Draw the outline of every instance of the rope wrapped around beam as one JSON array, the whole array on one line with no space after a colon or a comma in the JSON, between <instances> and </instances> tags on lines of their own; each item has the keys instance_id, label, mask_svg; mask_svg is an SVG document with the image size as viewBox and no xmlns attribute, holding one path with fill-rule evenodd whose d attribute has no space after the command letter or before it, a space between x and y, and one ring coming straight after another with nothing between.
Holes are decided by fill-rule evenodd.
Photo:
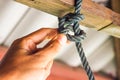
<instances>
[{"instance_id":1,"label":"rope wrapped around beam","mask_svg":"<svg viewBox=\"0 0 120 80\"><path fill-rule=\"evenodd\" d=\"M95 80L93 73L85 56L82 46L81 41L86 37L86 33L82 30L80 29L79 25L79 21L83 20L84 18L85 17L81 14L80 13L81 8L82 0L75 0L75 12L73 13L69 13L61 18L59 18L59 32L65 34L67 36L68 40L72 41L76 43L76 47L78 51L79 55L80 56L83 67L85 70L88 76L89 80ZM72 31L73 34L71 34Z\"/></svg>"}]
</instances>

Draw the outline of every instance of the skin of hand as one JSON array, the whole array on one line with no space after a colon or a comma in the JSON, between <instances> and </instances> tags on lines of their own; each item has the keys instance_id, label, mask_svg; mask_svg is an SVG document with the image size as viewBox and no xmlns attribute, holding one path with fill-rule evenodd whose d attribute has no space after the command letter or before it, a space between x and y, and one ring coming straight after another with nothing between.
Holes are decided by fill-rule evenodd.
<instances>
[{"instance_id":1,"label":"skin of hand","mask_svg":"<svg viewBox=\"0 0 120 80\"><path fill-rule=\"evenodd\" d=\"M48 76L50 73L51 68L53 61L54 58L56 54L60 51L64 44L66 44L67 40L66 36L63 34L59 34L57 31L57 29L43 28L24 37L19 39L15 40L9 49L6 56L5 56L0 65L0 80L45 80ZM50 43L49 41L43 48L37 48L37 45L46 39L50 39Z\"/></svg>"}]
</instances>

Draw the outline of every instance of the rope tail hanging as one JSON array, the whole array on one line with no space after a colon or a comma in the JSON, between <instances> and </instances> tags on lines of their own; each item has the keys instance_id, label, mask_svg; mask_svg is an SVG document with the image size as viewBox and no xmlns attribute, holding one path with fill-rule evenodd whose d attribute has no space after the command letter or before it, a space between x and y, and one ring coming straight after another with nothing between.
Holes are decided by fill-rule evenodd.
<instances>
[{"instance_id":1,"label":"rope tail hanging","mask_svg":"<svg viewBox=\"0 0 120 80\"><path fill-rule=\"evenodd\" d=\"M75 0L75 12L73 13L69 13L63 17L61 18L59 18L59 32L65 34L66 34L66 35L68 39L68 40L73 41L76 43L76 47L78 51L79 55L80 56L83 67L85 70L88 76L89 80L95 80L93 73L89 65L84 53L81 42L86 36L85 32L79 28L79 21L83 20L84 18L82 14L80 14L81 7L82 1L83 0ZM71 35L70 32L73 32L74 34L75 35Z\"/></svg>"}]
</instances>

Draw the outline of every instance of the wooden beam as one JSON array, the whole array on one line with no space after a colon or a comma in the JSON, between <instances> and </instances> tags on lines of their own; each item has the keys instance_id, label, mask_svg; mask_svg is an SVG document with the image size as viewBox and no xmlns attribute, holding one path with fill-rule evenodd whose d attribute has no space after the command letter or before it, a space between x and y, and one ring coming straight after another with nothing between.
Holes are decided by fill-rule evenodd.
<instances>
[{"instance_id":1,"label":"wooden beam","mask_svg":"<svg viewBox=\"0 0 120 80\"><path fill-rule=\"evenodd\" d=\"M99 5L95 3L90 0L83 0L82 10L81 13L85 15L85 19L81 22L81 25L83 25L87 27L95 28L100 31L104 31L110 34L111 35L115 36L120 38L120 14L116 13L109 9L105 7ZM57 16L61 17L62 16L66 14L66 13L73 12L74 8L73 6L74 4L74 0L15 0L17 1L27 5L43 11L51 14Z\"/></svg>"},{"instance_id":2,"label":"wooden beam","mask_svg":"<svg viewBox=\"0 0 120 80\"><path fill-rule=\"evenodd\" d=\"M112 9L116 12L120 13L120 0L111 0L112 2L111 1L112 5Z\"/></svg>"},{"instance_id":3,"label":"wooden beam","mask_svg":"<svg viewBox=\"0 0 120 80\"><path fill-rule=\"evenodd\" d=\"M114 42L115 50L115 58L116 64L117 74L118 80L120 80L120 39L114 38Z\"/></svg>"},{"instance_id":4,"label":"wooden beam","mask_svg":"<svg viewBox=\"0 0 120 80\"><path fill-rule=\"evenodd\" d=\"M114 42L115 50L115 55L116 65L117 67L116 66L117 72L117 74L118 80L120 80L120 39L116 38L114 38ZM112 5L112 9L117 12L120 13L120 0L111 0Z\"/></svg>"}]
</instances>

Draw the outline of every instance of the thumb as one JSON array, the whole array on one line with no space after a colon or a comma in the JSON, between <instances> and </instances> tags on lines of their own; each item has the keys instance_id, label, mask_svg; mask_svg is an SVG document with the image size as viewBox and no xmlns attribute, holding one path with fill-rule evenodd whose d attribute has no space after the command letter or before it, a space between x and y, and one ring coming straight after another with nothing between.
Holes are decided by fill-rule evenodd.
<instances>
[{"instance_id":1,"label":"thumb","mask_svg":"<svg viewBox=\"0 0 120 80\"><path fill-rule=\"evenodd\" d=\"M60 51L62 47L66 44L67 40L67 37L63 34L59 34L56 39L49 43L48 44L50 45L47 45L46 49L50 51L48 52L52 52L56 53Z\"/></svg>"},{"instance_id":2,"label":"thumb","mask_svg":"<svg viewBox=\"0 0 120 80\"><path fill-rule=\"evenodd\" d=\"M43 54L42 52L41 55L45 55L47 58L47 55L50 59L50 57L53 58L54 58L54 57L62 48L67 42L67 37L63 34L59 34L56 39L55 39L49 43L48 42L47 46L45 46L42 50ZM40 52L41 52L41 51L40 50Z\"/></svg>"},{"instance_id":3,"label":"thumb","mask_svg":"<svg viewBox=\"0 0 120 80\"><path fill-rule=\"evenodd\" d=\"M53 60L57 53L59 53L59 52L62 48L67 42L67 38L64 34L60 34L56 36L58 37L57 38L51 41L43 48L38 51L35 55L39 56L38 59L40 59L41 62L41 59L44 64L45 65L47 65L49 61Z\"/></svg>"}]
</instances>

